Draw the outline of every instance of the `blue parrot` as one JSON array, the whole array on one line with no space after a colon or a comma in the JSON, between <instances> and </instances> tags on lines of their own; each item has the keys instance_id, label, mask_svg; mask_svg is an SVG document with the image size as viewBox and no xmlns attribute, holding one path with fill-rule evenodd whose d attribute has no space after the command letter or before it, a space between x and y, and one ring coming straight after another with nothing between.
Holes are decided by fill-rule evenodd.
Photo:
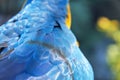
<instances>
[{"instance_id":1,"label":"blue parrot","mask_svg":"<svg viewBox=\"0 0 120 80\"><path fill-rule=\"evenodd\" d=\"M67 13L66 7L68 3L68 0L34 0L29 4L16 15L7 22L0 27L0 76L0 80L94 80L94 78L93 71L91 66L79 48L76 44L76 39L73 33L66 27L65 20Z\"/></svg>"}]
</instances>

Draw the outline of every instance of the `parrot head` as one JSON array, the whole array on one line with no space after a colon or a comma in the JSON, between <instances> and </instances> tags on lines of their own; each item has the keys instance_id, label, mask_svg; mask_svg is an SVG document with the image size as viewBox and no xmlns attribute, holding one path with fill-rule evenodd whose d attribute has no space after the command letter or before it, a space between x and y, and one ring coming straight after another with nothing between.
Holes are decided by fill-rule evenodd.
<instances>
[{"instance_id":1,"label":"parrot head","mask_svg":"<svg viewBox=\"0 0 120 80\"><path fill-rule=\"evenodd\" d=\"M71 26L71 16L70 3L69 5L68 0L59 0L60 2L59 3L61 2L60 7L57 8L63 8L65 9L62 10L65 10L66 13L63 13L64 16L65 14L65 23L66 25L70 30ZM63 11L61 11L63 12L65 12ZM61 7L61 6L62 6L63 7ZM65 8L65 7L66 7L67 8ZM58 9L58 10L59 10L60 9ZM58 4L58 5L59 5L59 4Z\"/></svg>"},{"instance_id":2,"label":"parrot head","mask_svg":"<svg viewBox=\"0 0 120 80\"><path fill-rule=\"evenodd\" d=\"M50 5L55 8L52 9L55 9L60 10L56 8L63 8L64 11L67 12L65 17L65 22L66 26L70 29L71 25L71 16L70 3L69 5L68 0L56 0L58 1L54 0L37 0L40 2L48 1L50 4L60 5L58 6ZM27 0L26 3L26 5L32 2L33 1L35 0ZM64 5L65 7L66 5L67 11L64 9ZM56 12L59 13L61 11ZM63 13L62 13L63 15L65 14ZM62 10L61 12L63 12Z\"/></svg>"},{"instance_id":3,"label":"parrot head","mask_svg":"<svg viewBox=\"0 0 120 80\"><path fill-rule=\"evenodd\" d=\"M0 0L0 14L9 14L7 15L12 14L13 14L13 15L17 13L18 13L18 10L19 12L22 8L23 7L28 4L32 2L30 1L34 1L32 0ZM65 22L66 26L70 29L71 23L71 18L70 5L68 4L68 0L56 0L58 1L54 0L51 1L49 0L46 1L51 2L54 4L58 4L60 6L57 8L63 8L63 6L66 6L67 10L67 12L65 18ZM40 0L42 1L44 1L42 0ZM65 9L64 11L66 11ZM64 14L63 12L62 14ZM47 0L44 0L45 1Z\"/></svg>"}]
</instances>

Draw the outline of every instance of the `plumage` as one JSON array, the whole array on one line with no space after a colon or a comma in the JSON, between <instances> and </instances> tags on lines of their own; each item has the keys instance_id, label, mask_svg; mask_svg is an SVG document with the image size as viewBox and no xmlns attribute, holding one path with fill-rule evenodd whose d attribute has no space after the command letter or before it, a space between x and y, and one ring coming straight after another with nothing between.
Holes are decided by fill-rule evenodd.
<instances>
[{"instance_id":1,"label":"plumage","mask_svg":"<svg viewBox=\"0 0 120 80\"><path fill-rule=\"evenodd\" d=\"M76 39L74 35L67 27L65 23L65 20L67 12L66 7L68 3L68 0L34 0L29 4L16 15L5 24L0 27L0 70L0 80L62 80L93 80L93 73L91 65L89 63L76 44Z\"/></svg>"}]
</instances>

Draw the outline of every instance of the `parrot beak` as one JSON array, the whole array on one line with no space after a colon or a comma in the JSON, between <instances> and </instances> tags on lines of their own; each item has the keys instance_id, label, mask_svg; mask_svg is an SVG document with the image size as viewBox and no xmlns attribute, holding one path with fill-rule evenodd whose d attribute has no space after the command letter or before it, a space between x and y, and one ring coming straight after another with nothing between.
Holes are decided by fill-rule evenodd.
<instances>
[{"instance_id":1,"label":"parrot beak","mask_svg":"<svg viewBox=\"0 0 120 80\"><path fill-rule=\"evenodd\" d=\"M71 14L70 5L68 3L67 8L67 14L66 18L65 23L70 30L71 26Z\"/></svg>"}]
</instances>

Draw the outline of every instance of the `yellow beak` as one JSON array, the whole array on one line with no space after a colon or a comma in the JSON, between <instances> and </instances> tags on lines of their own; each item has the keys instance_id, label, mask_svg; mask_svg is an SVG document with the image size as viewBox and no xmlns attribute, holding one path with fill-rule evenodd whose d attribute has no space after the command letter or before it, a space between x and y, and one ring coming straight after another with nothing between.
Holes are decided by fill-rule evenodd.
<instances>
[{"instance_id":1,"label":"yellow beak","mask_svg":"<svg viewBox=\"0 0 120 80\"><path fill-rule=\"evenodd\" d=\"M70 30L71 26L71 14L70 5L68 3L67 8L67 14L66 18L65 23Z\"/></svg>"}]
</instances>

